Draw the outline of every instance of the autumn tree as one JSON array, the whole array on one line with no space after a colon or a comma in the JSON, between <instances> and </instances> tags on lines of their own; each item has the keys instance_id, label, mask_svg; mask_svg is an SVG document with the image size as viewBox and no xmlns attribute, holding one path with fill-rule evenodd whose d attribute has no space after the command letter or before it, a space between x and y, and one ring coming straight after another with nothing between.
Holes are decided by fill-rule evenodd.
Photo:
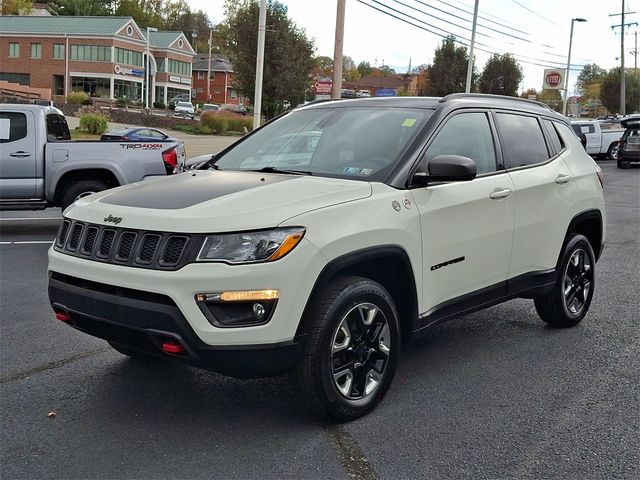
<instances>
[{"instance_id":1,"label":"autumn tree","mask_svg":"<svg viewBox=\"0 0 640 480\"><path fill-rule=\"evenodd\" d=\"M267 118L271 118L284 110L285 100L295 106L304 100L306 90L310 83L309 74L314 68L313 52L314 48L313 42L306 37L305 31L297 27L287 14L287 7L275 0L268 2L266 23L269 27L265 41L264 68L262 103L262 110ZM225 0L225 8L227 13L226 28L235 76L235 87L245 95L253 98L255 87L255 78L259 5L256 0Z\"/></svg>"},{"instance_id":2,"label":"autumn tree","mask_svg":"<svg viewBox=\"0 0 640 480\"><path fill-rule=\"evenodd\" d=\"M357 69L361 76L362 77L366 77L371 75L373 69L370 64L369 62L363 61L358 64Z\"/></svg>"},{"instance_id":3,"label":"autumn tree","mask_svg":"<svg viewBox=\"0 0 640 480\"><path fill-rule=\"evenodd\" d=\"M358 80L362 77L356 67L355 63L351 57L345 55L342 60L343 70L342 69L343 79L349 81L353 81Z\"/></svg>"},{"instance_id":4,"label":"autumn tree","mask_svg":"<svg viewBox=\"0 0 640 480\"><path fill-rule=\"evenodd\" d=\"M111 0L55 0L46 2L49 11L55 15L76 16L104 16L112 14L116 8L116 2Z\"/></svg>"},{"instance_id":5,"label":"autumn tree","mask_svg":"<svg viewBox=\"0 0 640 480\"><path fill-rule=\"evenodd\" d=\"M611 112L619 112L620 108L620 67L610 70L603 79L600 94L600 99L605 107ZM625 75L626 81L625 108L627 113L640 112L640 82L636 76L628 70Z\"/></svg>"},{"instance_id":6,"label":"autumn tree","mask_svg":"<svg viewBox=\"0 0 640 480\"><path fill-rule=\"evenodd\" d=\"M578 90L584 97L584 89L589 87L590 84L595 83L601 83L604 78L607 74L606 70L594 63L592 64L588 64L584 66L579 75L576 84Z\"/></svg>"},{"instance_id":7,"label":"autumn tree","mask_svg":"<svg viewBox=\"0 0 640 480\"><path fill-rule=\"evenodd\" d=\"M537 101L547 104L549 107L557 112L562 112L562 97L559 90L555 89L545 89L538 93L537 97Z\"/></svg>"},{"instance_id":8,"label":"autumn tree","mask_svg":"<svg viewBox=\"0 0 640 480\"><path fill-rule=\"evenodd\" d=\"M333 72L333 58L326 56L318 56L314 58L314 68L322 72L322 74L327 76L331 76Z\"/></svg>"},{"instance_id":9,"label":"autumn tree","mask_svg":"<svg viewBox=\"0 0 640 480\"><path fill-rule=\"evenodd\" d=\"M427 68L429 80L426 90L427 96L443 96L452 93L465 91L468 59L468 55L466 47L461 46L455 47L455 36L448 36L435 51L433 63ZM477 76L474 69L472 80L472 88L475 83Z\"/></svg>"},{"instance_id":10,"label":"autumn tree","mask_svg":"<svg viewBox=\"0 0 640 480\"><path fill-rule=\"evenodd\" d=\"M495 94L509 96L518 96L518 88L523 79L523 74L522 69L513 56L509 53L501 55L496 53L492 55L485 65L478 82L478 88L481 93Z\"/></svg>"}]
</instances>

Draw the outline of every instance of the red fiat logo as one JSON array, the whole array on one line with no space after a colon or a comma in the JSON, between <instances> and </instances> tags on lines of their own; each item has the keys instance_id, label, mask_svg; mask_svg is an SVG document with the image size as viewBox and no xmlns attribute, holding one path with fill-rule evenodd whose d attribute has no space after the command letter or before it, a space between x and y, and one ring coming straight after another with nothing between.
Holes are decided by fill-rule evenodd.
<instances>
[{"instance_id":1,"label":"red fiat logo","mask_svg":"<svg viewBox=\"0 0 640 480\"><path fill-rule=\"evenodd\" d=\"M547 75L546 80L548 85L552 87L556 87L560 85L561 79L561 75L557 72L552 72Z\"/></svg>"}]
</instances>

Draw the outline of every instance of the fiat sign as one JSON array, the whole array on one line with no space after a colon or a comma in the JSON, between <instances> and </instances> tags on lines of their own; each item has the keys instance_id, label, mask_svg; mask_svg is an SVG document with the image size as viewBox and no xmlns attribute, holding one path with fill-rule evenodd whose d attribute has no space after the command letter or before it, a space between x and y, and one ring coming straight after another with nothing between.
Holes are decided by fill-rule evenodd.
<instances>
[{"instance_id":1,"label":"fiat sign","mask_svg":"<svg viewBox=\"0 0 640 480\"><path fill-rule=\"evenodd\" d=\"M555 90L562 89L564 85L565 71L564 69L545 69L544 74L543 89L551 89Z\"/></svg>"}]
</instances>

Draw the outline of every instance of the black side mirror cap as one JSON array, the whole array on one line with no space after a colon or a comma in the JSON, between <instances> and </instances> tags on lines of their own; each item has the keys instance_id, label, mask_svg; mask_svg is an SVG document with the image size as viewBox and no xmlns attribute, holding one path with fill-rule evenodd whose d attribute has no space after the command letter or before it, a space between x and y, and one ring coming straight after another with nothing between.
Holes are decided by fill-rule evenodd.
<instances>
[{"instance_id":1,"label":"black side mirror cap","mask_svg":"<svg viewBox=\"0 0 640 480\"><path fill-rule=\"evenodd\" d=\"M438 155L429 161L427 165L427 172L416 172L413 177L412 184L419 185L425 185L430 182L451 181L466 181L473 180L477 174L477 168L475 162L471 158L455 155Z\"/></svg>"}]
</instances>

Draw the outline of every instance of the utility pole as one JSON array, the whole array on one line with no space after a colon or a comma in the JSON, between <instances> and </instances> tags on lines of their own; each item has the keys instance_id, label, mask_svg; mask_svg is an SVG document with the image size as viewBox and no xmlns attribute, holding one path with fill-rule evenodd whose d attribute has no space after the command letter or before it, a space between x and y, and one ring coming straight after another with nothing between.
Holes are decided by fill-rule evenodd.
<instances>
[{"instance_id":1,"label":"utility pole","mask_svg":"<svg viewBox=\"0 0 640 480\"><path fill-rule=\"evenodd\" d=\"M342 82L342 74L343 46L344 31L345 9L346 0L337 0L337 9L335 35L334 54L332 93L331 97L335 99L341 98Z\"/></svg>"},{"instance_id":2,"label":"utility pole","mask_svg":"<svg viewBox=\"0 0 640 480\"><path fill-rule=\"evenodd\" d=\"M254 97L254 109L253 128L254 130L260 126L261 114L262 92L264 61L265 33L266 27L266 11L267 9L266 0L261 0L259 14L258 37L256 64L256 77Z\"/></svg>"},{"instance_id":3,"label":"utility pole","mask_svg":"<svg viewBox=\"0 0 640 480\"><path fill-rule=\"evenodd\" d=\"M210 29L209 44L208 66L207 79L207 102L210 102L211 98L210 88L211 86L210 81L211 83L211 71L212 49L212 29Z\"/></svg>"},{"instance_id":4,"label":"utility pole","mask_svg":"<svg viewBox=\"0 0 640 480\"><path fill-rule=\"evenodd\" d=\"M622 8L621 13L608 15L611 17L621 15L621 22L619 25L615 25L611 27L613 29L617 27L621 27L621 69L620 92L620 115L626 115L626 87L625 64L624 37L625 35L624 30L625 26L638 25L637 22L625 24L625 16L627 13L625 10L625 0L622 0ZM628 12L629 14L633 14L637 12Z\"/></svg>"},{"instance_id":5,"label":"utility pole","mask_svg":"<svg viewBox=\"0 0 640 480\"><path fill-rule=\"evenodd\" d=\"M474 48L476 31L477 21L478 12L479 0L475 0L474 14L473 18L472 33L471 40L469 57L468 62L466 82L465 89L465 93L470 93L474 60L473 56L474 54Z\"/></svg>"}]
</instances>

